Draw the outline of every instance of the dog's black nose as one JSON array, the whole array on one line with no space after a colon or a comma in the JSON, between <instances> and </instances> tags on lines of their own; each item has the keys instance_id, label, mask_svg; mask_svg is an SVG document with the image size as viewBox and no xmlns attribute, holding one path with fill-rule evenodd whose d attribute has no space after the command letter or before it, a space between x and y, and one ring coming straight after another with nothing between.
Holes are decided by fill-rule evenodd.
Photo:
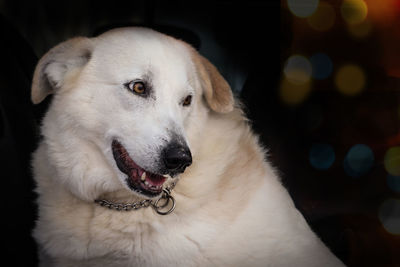
<instances>
[{"instance_id":1,"label":"dog's black nose","mask_svg":"<svg viewBox=\"0 0 400 267\"><path fill-rule=\"evenodd\" d=\"M169 145L164 149L163 154L163 160L167 171L171 174L183 173L186 167L190 166L192 163L192 156L188 146L175 143Z\"/></svg>"}]
</instances>

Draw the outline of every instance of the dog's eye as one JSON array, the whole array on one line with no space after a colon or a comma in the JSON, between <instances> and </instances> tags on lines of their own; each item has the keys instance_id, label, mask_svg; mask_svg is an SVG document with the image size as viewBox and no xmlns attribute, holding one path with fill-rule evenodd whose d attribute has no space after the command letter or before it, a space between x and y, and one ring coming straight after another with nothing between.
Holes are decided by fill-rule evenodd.
<instances>
[{"instance_id":1,"label":"dog's eye","mask_svg":"<svg viewBox=\"0 0 400 267\"><path fill-rule=\"evenodd\" d=\"M191 104L192 100L192 96L190 95L188 95L184 100L182 104L184 106L189 106Z\"/></svg>"},{"instance_id":2,"label":"dog's eye","mask_svg":"<svg viewBox=\"0 0 400 267\"><path fill-rule=\"evenodd\" d=\"M141 95L139 94L144 94L146 92L146 88L144 83L139 81L131 81L126 85L129 90L135 93Z\"/></svg>"}]
</instances>

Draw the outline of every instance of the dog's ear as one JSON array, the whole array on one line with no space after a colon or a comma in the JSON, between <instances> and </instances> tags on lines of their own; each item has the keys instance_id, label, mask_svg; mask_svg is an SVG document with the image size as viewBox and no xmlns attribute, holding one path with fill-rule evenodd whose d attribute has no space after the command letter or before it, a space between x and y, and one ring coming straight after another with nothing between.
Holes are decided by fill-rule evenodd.
<instances>
[{"instance_id":1,"label":"dog's ear","mask_svg":"<svg viewBox=\"0 0 400 267\"><path fill-rule=\"evenodd\" d=\"M36 104L40 103L47 96L63 86L65 76L73 69L84 66L90 59L92 51L92 42L89 38L81 37L77 37L66 41L54 47L42 57L36 67L34 74L32 83L31 96L32 102Z\"/></svg>"},{"instance_id":2,"label":"dog's ear","mask_svg":"<svg viewBox=\"0 0 400 267\"><path fill-rule=\"evenodd\" d=\"M227 82L212 63L195 51L193 51L193 60L196 66L198 73L200 77L200 82L204 92L205 98L207 102L211 109L217 112L222 113L227 113L233 110L234 106L234 100L231 88Z\"/></svg>"}]
</instances>

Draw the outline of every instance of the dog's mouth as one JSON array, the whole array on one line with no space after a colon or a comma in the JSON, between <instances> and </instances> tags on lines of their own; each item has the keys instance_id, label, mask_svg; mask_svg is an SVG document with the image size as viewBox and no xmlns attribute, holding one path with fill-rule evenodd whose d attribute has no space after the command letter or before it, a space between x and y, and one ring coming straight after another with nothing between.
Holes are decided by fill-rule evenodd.
<instances>
[{"instance_id":1,"label":"dog's mouth","mask_svg":"<svg viewBox=\"0 0 400 267\"><path fill-rule=\"evenodd\" d=\"M155 197L161 194L163 190L163 185L167 178L163 175L155 174L145 170L136 164L133 160L129 155L126 149L117 141L113 139L112 144L112 148L113 156L120 171L128 176L127 181L126 179L128 187L137 193L144 195L148 197Z\"/></svg>"}]
</instances>

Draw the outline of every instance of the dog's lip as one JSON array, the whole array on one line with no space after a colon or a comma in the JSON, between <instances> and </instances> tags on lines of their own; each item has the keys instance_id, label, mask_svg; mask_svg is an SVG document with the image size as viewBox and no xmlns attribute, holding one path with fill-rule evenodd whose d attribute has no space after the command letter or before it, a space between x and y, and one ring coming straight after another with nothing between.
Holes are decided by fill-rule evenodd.
<instances>
[{"instance_id":1,"label":"dog's lip","mask_svg":"<svg viewBox=\"0 0 400 267\"><path fill-rule=\"evenodd\" d=\"M135 162L131 157L123 145L117 140L112 140L112 148L113 156L119 170L128 176L127 180L127 184L129 188L138 193L149 197L153 197L157 196L161 194L163 189L163 185L167 178L162 175L156 174L145 170L137 164Z\"/></svg>"}]
</instances>

